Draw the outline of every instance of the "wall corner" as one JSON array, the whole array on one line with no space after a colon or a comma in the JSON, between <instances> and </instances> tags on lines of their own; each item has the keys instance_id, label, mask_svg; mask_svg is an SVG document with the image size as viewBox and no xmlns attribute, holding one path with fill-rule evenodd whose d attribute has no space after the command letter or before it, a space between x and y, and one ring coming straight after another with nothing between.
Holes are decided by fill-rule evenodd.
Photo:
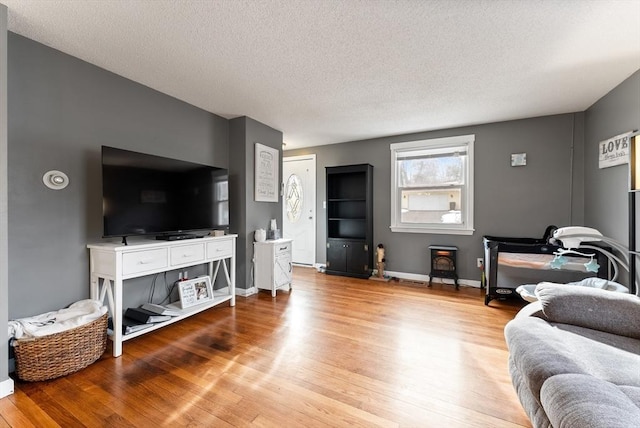
<instances>
[{"instance_id":1,"label":"wall corner","mask_svg":"<svg viewBox=\"0 0 640 428\"><path fill-rule=\"evenodd\" d=\"M0 356L0 398L13 393L13 382L8 375L9 350L8 339L8 230L8 187L7 183L8 177L8 143L7 120L8 98L7 94L8 86L7 72L8 50L8 8L0 3Z\"/></svg>"}]
</instances>

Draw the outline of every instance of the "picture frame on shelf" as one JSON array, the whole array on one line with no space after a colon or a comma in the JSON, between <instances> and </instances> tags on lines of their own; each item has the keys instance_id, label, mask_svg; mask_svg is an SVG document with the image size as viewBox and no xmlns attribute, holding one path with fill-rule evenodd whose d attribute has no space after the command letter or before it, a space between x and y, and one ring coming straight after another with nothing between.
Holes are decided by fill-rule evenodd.
<instances>
[{"instance_id":1,"label":"picture frame on shelf","mask_svg":"<svg viewBox=\"0 0 640 428\"><path fill-rule=\"evenodd\" d=\"M184 309L213 300L213 293L210 276L203 276L192 279L178 282L178 289L181 308Z\"/></svg>"}]
</instances>

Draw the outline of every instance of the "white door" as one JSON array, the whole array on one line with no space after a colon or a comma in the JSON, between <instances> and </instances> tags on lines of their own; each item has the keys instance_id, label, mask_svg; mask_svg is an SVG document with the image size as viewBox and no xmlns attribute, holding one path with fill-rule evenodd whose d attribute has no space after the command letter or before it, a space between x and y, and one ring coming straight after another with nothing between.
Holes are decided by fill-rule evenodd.
<instances>
[{"instance_id":1,"label":"white door","mask_svg":"<svg viewBox=\"0 0 640 428\"><path fill-rule=\"evenodd\" d=\"M284 183L283 212L283 237L293 239L292 250L292 262L298 264L313 265L315 261L316 233L315 196L316 182L316 163L315 154L309 155L287 157L283 158L283 177Z\"/></svg>"},{"instance_id":2,"label":"white door","mask_svg":"<svg viewBox=\"0 0 640 428\"><path fill-rule=\"evenodd\" d=\"M287 255L283 257L279 257L275 260L274 273L274 281L277 288L285 284L291 283L292 279L292 262L290 257L291 256Z\"/></svg>"}]
</instances>

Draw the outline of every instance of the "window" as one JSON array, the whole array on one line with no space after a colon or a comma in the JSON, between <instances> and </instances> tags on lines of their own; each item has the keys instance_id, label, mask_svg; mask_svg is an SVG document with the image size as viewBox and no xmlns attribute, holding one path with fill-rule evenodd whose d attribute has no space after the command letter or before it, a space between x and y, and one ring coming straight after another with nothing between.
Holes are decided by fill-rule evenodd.
<instances>
[{"instance_id":1,"label":"window","mask_svg":"<svg viewBox=\"0 0 640 428\"><path fill-rule=\"evenodd\" d=\"M475 135L461 136L391 144L391 231L396 232L454 234L472 235L473 230L473 146Z\"/></svg>"},{"instance_id":2,"label":"window","mask_svg":"<svg viewBox=\"0 0 640 428\"><path fill-rule=\"evenodd\" d=\"M302 181L297 174L291 174L288 179L285 189L285 202L284 200L288 220L292 223L296 223L300 219L303 205L303 192Z\"/></svg>"}]
</instances>

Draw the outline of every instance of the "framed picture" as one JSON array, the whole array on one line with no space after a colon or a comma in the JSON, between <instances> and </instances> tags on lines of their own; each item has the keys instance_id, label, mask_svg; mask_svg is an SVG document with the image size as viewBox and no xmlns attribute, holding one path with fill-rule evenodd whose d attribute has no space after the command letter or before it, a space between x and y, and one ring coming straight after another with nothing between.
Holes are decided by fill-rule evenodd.
<instances>
[{"instance_id":1,"label":"framed picture","mask_svg":"<svg viewBox=\"0 0 640 428\"><path fill-rule=\"evenodd\" d=\"M178 282L178 288L181 306L183 309L209 301L213 299L213 293L210 276L202 276L189 280Z\"/></svg>"},{"instance_id":2,"label":"framed picture","mask_svg":"<svg viewBox=\"0 0 640 428\"><path fill-rule=\"evenodd\" d=\"M259 143L255 143L255 195L254 200L264 202L278 202L279 155L279 150L263 145Z\"/></svg>"}]
</instances>

